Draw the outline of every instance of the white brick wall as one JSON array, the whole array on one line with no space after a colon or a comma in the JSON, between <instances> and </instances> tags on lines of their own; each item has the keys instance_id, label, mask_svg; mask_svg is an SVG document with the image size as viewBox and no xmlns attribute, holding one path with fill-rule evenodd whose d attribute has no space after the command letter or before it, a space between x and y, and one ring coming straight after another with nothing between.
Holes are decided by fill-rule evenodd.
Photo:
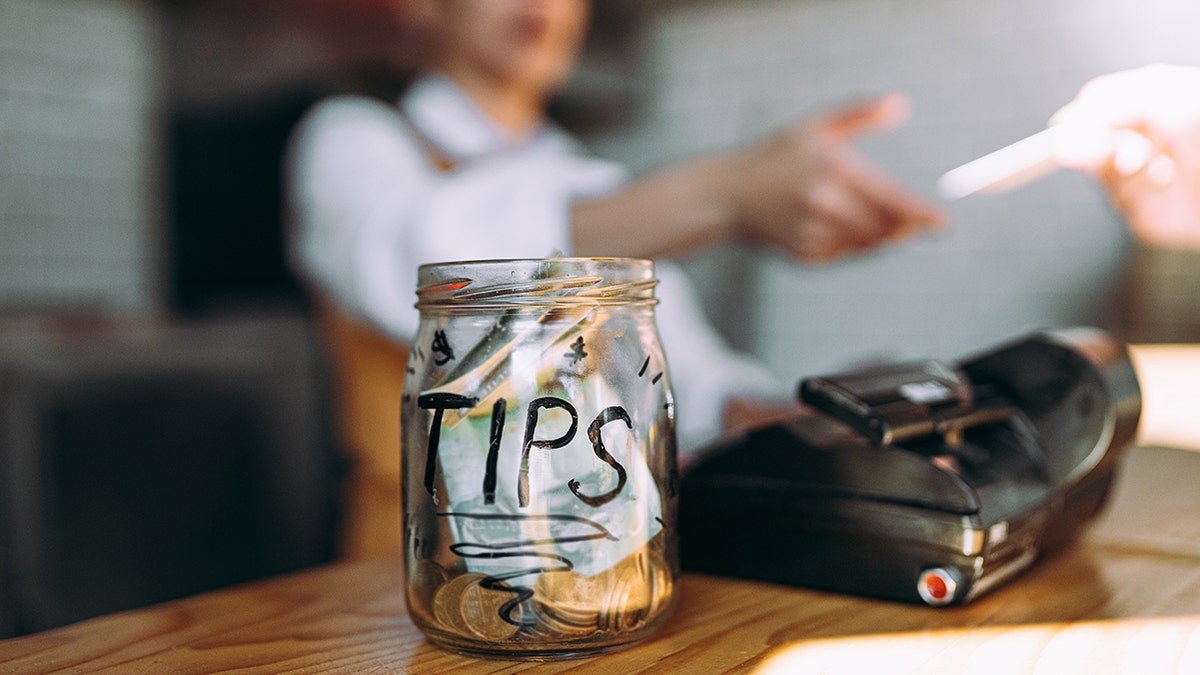
<instances>
[{"instance_id":1,"label":"white brick wall","mask_svg":"<svg viewBox=\"0 0 1200 675\"><path fill-rule=\"evenodd\" d=\"M939 173L1038 130L1092 76L1159 60L1200 65L1200 3L1190 0L763 0L751 2L675 3L653 23L644 78L645 110L635 127L594 141L597 151L642 169L757 137L781 122L841 99L896 88L911 93L914 116L904 129L860 143L861 152L911 188L930 197ZM730 291L722 281L702 283L719 316L725 310L726 331L790 379L878 356L952 357L1036 327L1098 321L1129 247L1128 236L1090 180L1064 172L1018 191L946 205L952 223L944 232L840 265L804 267L763 252L694 260L696 273L741 264L749 280Z\"/></svg>"},{"instance_id":2,"label":"white brick wall","mask_svg":"<svg viewBox=\"0 0 1200 675\"><path fill-rule=\"evenodd\" d=\"M157 125L159 110L156 20L144 3L132 0L0 0L0 310L90 310L121 313L152 311L159 305L161 179Z\"/></svg>"}]
</instances>

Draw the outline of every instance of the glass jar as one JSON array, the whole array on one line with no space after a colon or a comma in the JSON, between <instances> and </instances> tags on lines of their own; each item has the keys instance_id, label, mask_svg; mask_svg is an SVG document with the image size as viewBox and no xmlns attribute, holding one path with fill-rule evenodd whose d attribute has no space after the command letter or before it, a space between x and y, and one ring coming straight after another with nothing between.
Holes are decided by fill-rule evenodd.
<instances>
[{"instance_id":1,"label":"glass jar","mask_svg":"<svg viewBox=\"0 0 1200 675\"><path fill-rule=\"evenodd\" d=\"M413 622L434 642L457 652L513 658L544 659L591 655L642 640L663 623L673 605L678 569L676 520L677 478L673 394L654 319L654 269L650 260L558 258L444 263L420 267L418 285L419 330L412 347L402 403L402 476L407 602Z\"/></svg>"}]
</instances>

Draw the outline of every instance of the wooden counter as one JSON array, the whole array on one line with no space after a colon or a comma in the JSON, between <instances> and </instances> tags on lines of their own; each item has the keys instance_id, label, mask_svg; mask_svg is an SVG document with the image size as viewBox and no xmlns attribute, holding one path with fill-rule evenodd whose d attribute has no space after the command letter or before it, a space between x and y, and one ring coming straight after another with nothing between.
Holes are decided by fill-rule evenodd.
<instances>
[{"instance_id":1,"label":"wooden counter","mask_svg":"<svg viewBox=\"0 0 1200 675\"><path fill-rule=\"evenodd\" d=\"M1111 506L1076 545L967 607L936 609L694 574L683 575L680 601L668 625L648 641L624 651L590 659L540 663L478 660L445 652L427 642L408 619L403 605L400 562L390 559L336 565L88 621L47 632L0 642L0 672L34 673L51 672L190 673L236 669L240 672L417 672L421 673L574 672L967 672L1200 672L1200 453L1139 447L1127 455Z\"/></svg>"}]
</instances>

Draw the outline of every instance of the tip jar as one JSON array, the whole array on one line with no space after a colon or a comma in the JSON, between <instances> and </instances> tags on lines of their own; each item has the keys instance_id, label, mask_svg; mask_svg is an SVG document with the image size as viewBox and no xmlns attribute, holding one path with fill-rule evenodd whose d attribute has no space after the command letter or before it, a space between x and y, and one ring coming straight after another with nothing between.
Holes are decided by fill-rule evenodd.
<instances>
[{"instance_id":1,"label":"tip jar","mask_svg":"<svg viewBox=\"0 0 1200 675\"><path fill-rule=\"evenodd\" d=\"M647 259L558 258L542 260L495 260L424 265L419 269L417 306L422 316L410 356L401 409L406 599L412 620L433 642L456 652L507 658L546 659L586 656L642 641L664 622L674 603L678 566L676 520L677 478L673 394L654 319L654 267Z\"/></svg>"}]
</instances>

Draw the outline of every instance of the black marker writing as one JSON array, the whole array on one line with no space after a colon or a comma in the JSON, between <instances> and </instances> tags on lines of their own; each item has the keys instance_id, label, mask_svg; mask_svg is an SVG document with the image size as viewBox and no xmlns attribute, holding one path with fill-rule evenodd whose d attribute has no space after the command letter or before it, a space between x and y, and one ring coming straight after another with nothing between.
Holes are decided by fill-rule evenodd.
<instances>
[{"instance_id":1,"label":"black marker writing","mask_svg":"<svg viewBox=\"0 0 1200 675\"><path fill-rule=\"evenodd\" d=\"M418 396L418 406L423 409L434 409L434 413L428 440L424 485L432 496L438 447L443 416L446 409L471 408L478 404L478 399L449 393L433 393Z\"/></svg>"},{"instance_id":2,"label":"black marker writing","mask_svg":"<svg viewBox=\"0 0 1200 675\"><path fill-rule=\"evenodd\" d=\"M571 346L571 351L564 354L563 356L571 360L572 365L576 364L588 355L584 348L586 347L582 336L578 336Z\"/></svg>"},{"instance_id":3,"label":"black marker writing","mask_svg":"<svg viewBox=\"0 0 1200 675\"><path fill-rule=\"evenodd\" d=\"M555 553L547 553L528 549L533 546L553 545L602 539L618 541L603 525L585 518L568 515L525 516L521 515L443 512L438 515L443 517L480 520L541 521L582 524L587 526L593 531L582 534L502 542L484 543L460 542L449 546L450 551L461 558L484 559L521 558L535 557L555 561L558 565L530 567L496 575L490 575L479 581L480 587L511 593L515 596L498 609L499 618L512 625L524 625L537 623L533 613L526 613L519 619L513 619L513 611L534 596L531 588L505 583L510 579L553 571L568 571L574 569L574 564L570 559Z\"/></svg>"},{"instance_id":4,"label":"black marker writing","mask_svg":"<svg viewBox=\"0 0 1200 675\"><path fill-rule=\"evenodd\" d=\"M455 358L453 350L449 343L443 330L436 330L434 338L431 347L432 351L441 355L433 361L436 365L442 366Z\"/></svg>"},{"instance_id":5,"label":"black marker writing","mask_svg":"<svg viewBox=\"0 0 1200 675\"><path fill-rule=\"evenodd\" d=\"M572 479L568 482L568 486L572 493L587 505L594 507L599 507L611 501L618 495L625 485L627 480L627 474L625 469L605 448L601 435L601 428L610 422L618 420L625 422L628 428L632 430L632 422L627 412L619 406L612 406L603 410L589 426L588 435L596 456L615 470L618 476L618 483L616 487L608 492L593 497L585 495L580 491L580 484L578 480Z\"/></svg>"},{"instance_id":6,"label":"black marker writing","mask_svg":"<svg viewBox=\"0 0 1200 675\"><path fill-rule=\"evenodd\" d=\"M643 362L638 372L638 376L640 377L644 376L650 363L650 358L648 355ZM652 377L651 384L657 384L664 374L660 372Z\"/></svg>"},{"instance_id":7,"label":"black marker writing","mask_svg":"<svg viewBox=\"0 0 1200 675\"><path fill-rule=\"evenodd\" d=\"M554 449L564 447L574 438L578 425L578 415L574 407L567 401L553 397L540 397L530 402L527 411L527 417L525 434L518 477L518 503L521 508L529 504L529 455L531 447ZM550 440L534 440L539 413L542 408L560 408L566 410L571 418L571 424L566 433L556 439Z\"/></svg>"},{"instance_id":8,"label":"black marker writing","mask_svg":"<svg viewBox=\"0 0 1200 675\"><path fill-rule=\"evenodd\" d=\"M506 399L500 398L493 406L489 438L489 449L487 457L483 486L484 504L495 504L495 493L497 478L497 466L499 450L502 438L507 404Z\"/></svg>"},{"instance_id":9,"label":"black marker writing","mask_svg":"<svg viewBox=\"0 0 1200 675\"><path fill-rule=\"evenodd\" d=\"M573 440L578 429L578 412L567 400L548 396L534 399L527 407L525 430L517 479L518 507L528 507L530 499L529 473L531 448L555 449L565 447ZM602 427L614 421L622 421L631 431L633 427L629 413L621 406L611 406L602 410L589 425L588 436L595 456L608 465L617 473L617 485L610 491L594 496L584 494L577 479L568 479L567 486L580 501L593 507L599 507L613 500L625 487L628 478L626 468L609 453L604 444L601 433ZM449 409L473 408L479 404L479 398L441 392L418 396L419 408L434 410L428 438L424 483L428 491L432 496L444 410ZM499 455L502 445L507 403L506 399L500 398L492 406L488 448L482 486L484 504L495 504ZM570 424L564 433L554 439L536 439L541 410L549 408L563 409L570 417Z\"/></svg>"}]
</instances>

